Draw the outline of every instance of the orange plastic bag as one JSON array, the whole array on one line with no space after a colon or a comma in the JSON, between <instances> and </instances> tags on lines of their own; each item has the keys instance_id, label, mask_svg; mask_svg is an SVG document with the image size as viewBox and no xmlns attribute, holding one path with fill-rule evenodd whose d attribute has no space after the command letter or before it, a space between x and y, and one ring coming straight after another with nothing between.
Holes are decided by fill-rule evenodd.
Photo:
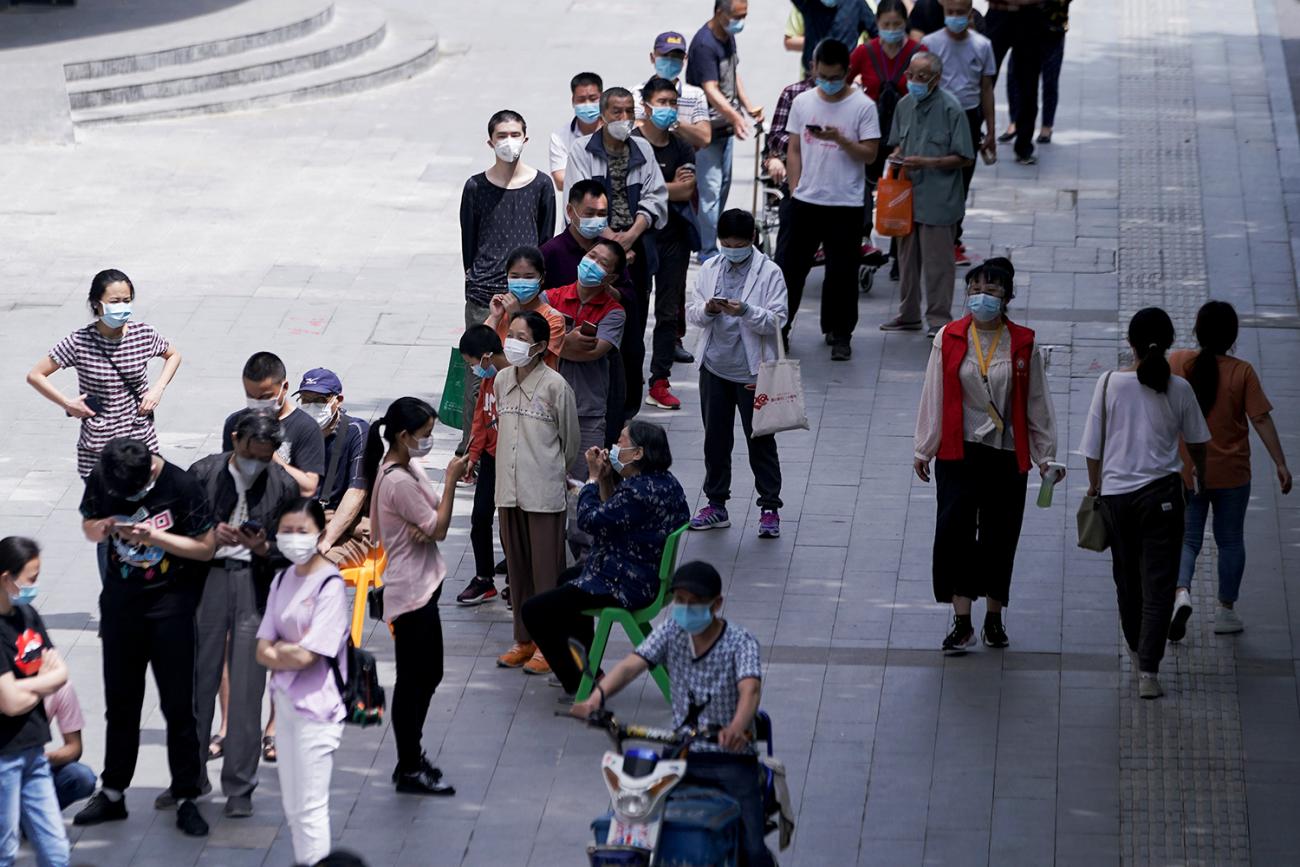
<instances>
[{"instance_id":1,"label":"orange plastic bag","mask_svg":"<svg viewBox=\"0 0 1300 867\"><path fill-rule=\"evenodd\" d=\"M911 233L913 224L912 193L912 182L906 176L906 170L891 161L887 161L884 172L877 184L876 199L875 231L885 237L902 237Z\"/></svg>"}]
</instances>

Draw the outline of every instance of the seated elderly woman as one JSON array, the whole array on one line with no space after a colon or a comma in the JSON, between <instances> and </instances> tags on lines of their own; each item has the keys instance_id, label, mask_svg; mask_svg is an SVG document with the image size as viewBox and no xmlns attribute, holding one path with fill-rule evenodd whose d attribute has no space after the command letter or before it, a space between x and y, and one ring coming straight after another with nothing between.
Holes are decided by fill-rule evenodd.
<instances>
[{"instance_id":1,"label":"seated elderly woman","mask_svg":"<svg viewBox=\"0 0 1300 867\"><path fill-rule=\"evenodd\" d=\"M589 646L594 638L594 623L581 612L591 608L620 607L636 611L654 601L658 593L660 561L666 538L690 519L683 488L669 470L672 460L666 433L658 424L633 420L623 430L617 443L607 451L594 446L585 453L590 477L580 491L577 515L578 527L594 539L587 560L561 574L557 588L532 597L522 608L522 620L566 692L574 695L582 678L566 644L573 637Z\"/></svg>"}]
</instances>

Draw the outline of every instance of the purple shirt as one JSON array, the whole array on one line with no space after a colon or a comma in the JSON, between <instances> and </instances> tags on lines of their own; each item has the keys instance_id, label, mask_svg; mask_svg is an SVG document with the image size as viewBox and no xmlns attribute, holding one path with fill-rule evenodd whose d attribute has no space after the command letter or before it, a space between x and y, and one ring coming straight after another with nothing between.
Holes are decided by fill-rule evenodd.
<instances>
[{"instance_id":1,"label":"purple shirt","mask_svg":"<svg viewBox=\"0 0 1300 867\"><path fill-rule=\"evenodd\" d=\"M291 642L319 656L310 666L297 671L274 671L270 680L271 689L281 691L302 716L320 722L339 722L344 719L345 709L329 662L330 658L338 658L341 675L346 679L346 658L343 654L349 634L350 618L344 584L335 566L328 566L304 575L299 575L297 566L288 566L274 581L270 589L264 617L257 633L257 639Z\"/></svg>"}]
</instances>

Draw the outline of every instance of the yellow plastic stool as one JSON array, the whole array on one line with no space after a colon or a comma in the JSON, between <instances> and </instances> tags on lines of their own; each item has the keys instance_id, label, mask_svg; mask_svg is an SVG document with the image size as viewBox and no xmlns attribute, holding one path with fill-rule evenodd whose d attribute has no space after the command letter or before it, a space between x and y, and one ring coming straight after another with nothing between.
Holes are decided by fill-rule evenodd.
<instances>
[{"instance_id":1,"label":"yellow plastic stool","mask_svg":"<svg viewBox=\"0 0 1300 867\"><path fill-rule=\"evenodd\" d=\"M347 585L355 588L351 632L352 644L357 647L361 646L366 614L368 592L370 587L383 587L382 576L387 564L386 553L382 547L372 547L366 558L360 565L339 570L341 575Z\"/></svg>"}]
</instances>

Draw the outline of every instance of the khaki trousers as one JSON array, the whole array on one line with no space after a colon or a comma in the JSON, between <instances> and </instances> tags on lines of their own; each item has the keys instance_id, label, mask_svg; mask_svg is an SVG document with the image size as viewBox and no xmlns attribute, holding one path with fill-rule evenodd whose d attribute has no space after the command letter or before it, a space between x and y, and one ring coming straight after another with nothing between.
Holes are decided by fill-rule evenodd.
<instances>
[{"instance_id":1,"label":"khaki trousers","mask_svg":"<svg viewBox=\"0 0 1300 867\"><path fill-rule=\"evenodd\" d=\"M921 304L923 287L926 303L925 318L930 327L939 327L952 320L951 310L953 298L955 271L954 250L956 225L943 226L914 223L912 232L898 239L901 300L899 318L908 323L921 322Z\"/></svg>"},{"instance_id":2,"label":"khaki trousers","mask_svg":"<svg viewBox=\"0 0 1300 867\"><path fill-rule=\"evenodd\" d=\"M499 511L500 534L506 557L510 599L513 612L515 642L524 643L532 640L523 622L522 615L524 604L534 596L556 587L558 575L566 568L565 532L566 514L527 512L516 507L501 507Z\"/></svg>"}]
</instances>

